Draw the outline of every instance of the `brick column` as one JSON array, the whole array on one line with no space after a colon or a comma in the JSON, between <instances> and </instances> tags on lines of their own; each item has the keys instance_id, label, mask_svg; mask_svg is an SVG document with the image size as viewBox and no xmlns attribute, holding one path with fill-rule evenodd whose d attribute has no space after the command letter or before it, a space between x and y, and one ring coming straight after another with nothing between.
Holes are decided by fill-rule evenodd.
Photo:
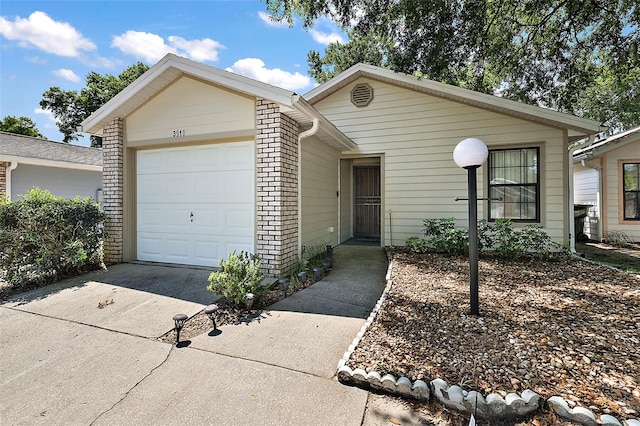
<instances>
[{"instance_id":1,"label":"brick column","mask_svg":"<svg viewBox=\"0 0 640 426\"><path fill-rule=\"evenodd\" d=\"M256 252L262 259L263 273L269 276L279 277L288 274L297 263L298 235L298 124L286 115L280 113L278 105L265 100L258 99L256 106L256 123L257 127L256 150L257 183L256 187L257 199L257 222L256 226L257 240Z\"/></svg>"},{"instance_id":2,"label":"brick column","mask_svg":"<svg viewBox=\"0 0 640 426\"><path fill-rule=\"evenodd\" d=\"M6 184L7 168L9 167L10 163L4 162L0 162L0 199L7 195L6 190L7 192Z\"/></svg>"},{"instance_id":3,"label":"brick column","mask_svg":"<svg viewBox=\"0 0 640 426\"><path fill-rule=\"evenodd\" d=\"M123 175L124 138L122 119L116 119L105 128L103 138L103 207L106 218L105 222L104 251L104 262L108 264L121 263L123 259Z\"/></svg>"}]
</instances>

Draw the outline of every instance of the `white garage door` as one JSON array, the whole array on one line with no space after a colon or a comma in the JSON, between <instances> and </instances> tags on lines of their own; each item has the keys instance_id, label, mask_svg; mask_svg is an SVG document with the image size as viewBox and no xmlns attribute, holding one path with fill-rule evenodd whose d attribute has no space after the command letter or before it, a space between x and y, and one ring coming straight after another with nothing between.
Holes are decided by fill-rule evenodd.
<instances>
[{"instance_id":1,"label":"white garage door","mask_svg":"<svg viewBox=\"0 0 640 426\"><path fill-rule=\"evenodd\" d=\"M209 266L218 266L219 261L233 251L254 251L254 142L236 142L232 143L137 151L137 256L139 260Z\"/></svg>"}]
</instances>

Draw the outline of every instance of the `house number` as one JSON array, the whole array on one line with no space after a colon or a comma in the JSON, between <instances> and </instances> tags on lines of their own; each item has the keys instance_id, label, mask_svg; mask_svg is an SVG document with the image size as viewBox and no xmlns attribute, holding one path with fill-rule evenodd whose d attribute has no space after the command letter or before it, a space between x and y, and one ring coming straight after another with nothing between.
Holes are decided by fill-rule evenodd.
<instances>
[{"instance_id":1,"label":"house number","mask_svg":"<svg viewBox=\"0 0 640 426\"><path fill-rule=\"evenodd\" d=\"M173 129L172 134L174 138L180 137L182 137L186 136L186 131L184 130L174 130Z\"/></svg>"}]
</instances>

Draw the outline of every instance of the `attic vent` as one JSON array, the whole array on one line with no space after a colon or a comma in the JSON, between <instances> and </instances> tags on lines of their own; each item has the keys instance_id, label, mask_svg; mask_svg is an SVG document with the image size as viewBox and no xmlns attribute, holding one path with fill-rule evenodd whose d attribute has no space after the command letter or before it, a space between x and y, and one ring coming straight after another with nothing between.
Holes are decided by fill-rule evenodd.
<instances>
[{"instance_id":1,"label":"attic vent","mask_svg":"<svg viewBox=\"0 0 640 426\"><path fill-rule=\"evenodd\" d=\"M352 89L351 94L351 101L355 106L360 107L364 107L368 105L372 101L373 97L373 89L367 84L358 84Z\"/></svg>"}]
</instances>

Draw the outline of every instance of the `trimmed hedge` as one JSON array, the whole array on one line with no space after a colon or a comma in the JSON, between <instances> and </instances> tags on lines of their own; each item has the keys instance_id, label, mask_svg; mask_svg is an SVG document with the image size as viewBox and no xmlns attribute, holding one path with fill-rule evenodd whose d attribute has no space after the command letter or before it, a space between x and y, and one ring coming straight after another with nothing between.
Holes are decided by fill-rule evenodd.
<instances>
[{"instance_id":1,"label":"trimmed hedge","mask_svg":"<svg viewBox=\"0 0 640 426\"><path fill-rule=\"evenodd\" d=\"M16 287L46 284L62 277L97 268L102 265L102 250L101 246L104 216L93 199L87 198L63 199L39 188L32 188L22 201L0 203L0 279Z\"/></svg>"}]
</instances>

